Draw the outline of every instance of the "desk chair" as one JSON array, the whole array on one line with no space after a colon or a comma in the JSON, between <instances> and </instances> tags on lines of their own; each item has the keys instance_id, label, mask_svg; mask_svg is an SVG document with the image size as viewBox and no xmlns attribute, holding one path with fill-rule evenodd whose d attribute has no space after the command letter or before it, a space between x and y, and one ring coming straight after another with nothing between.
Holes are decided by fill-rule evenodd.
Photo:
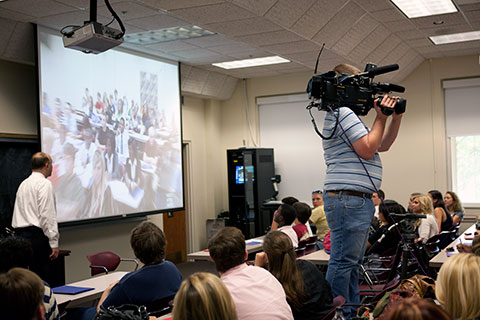
<instances>
[{"instance_id":1,"label":"desk chair","mask_svg":"<svg viewBox=\"0 0 480 320\"><path fill-rule=\"evenodd\" d=\"M145 304L145 306L147 310L149 316L153 316L157 317L157 318L172 312L175 295L172 295L147 304Z\"/></svg>"},{"instance_id":2,"label":"desk chair","mask_svg":"<svg viewBox=\"0 0 480 320\"><path fill-rule=\"evenodd\" d=\"M105 251L99 252L93 254L87 255L87 259L88 259L90 263L91 273L92 276L102 273L106 273L107 274L111 271L116 270L121 261L127 261L134 262L136 266L133 271L137 270L139 264L136 259L127 259L121 258L116 254L110 251Z\"/></svg>"}]
</instances>

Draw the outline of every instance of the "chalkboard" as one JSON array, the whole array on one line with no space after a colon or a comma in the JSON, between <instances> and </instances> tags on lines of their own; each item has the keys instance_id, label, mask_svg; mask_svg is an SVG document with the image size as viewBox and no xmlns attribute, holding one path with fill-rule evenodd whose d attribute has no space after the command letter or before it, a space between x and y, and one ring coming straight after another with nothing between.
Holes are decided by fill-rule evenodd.
<instances>
[{"instance_id":1,"label":"chalkboard","mask_svg":"<svg viewBox=\"0 0 480 320\"><path fill-rule=\"evenodd\" d=\"M40 148L37 140L7 139L9 140L0 140L0 226L3 230L4 227L10 227L17 190L21 182L31 174L31 158L34 153L40 151Z\"/></svg>"}]
</instances>

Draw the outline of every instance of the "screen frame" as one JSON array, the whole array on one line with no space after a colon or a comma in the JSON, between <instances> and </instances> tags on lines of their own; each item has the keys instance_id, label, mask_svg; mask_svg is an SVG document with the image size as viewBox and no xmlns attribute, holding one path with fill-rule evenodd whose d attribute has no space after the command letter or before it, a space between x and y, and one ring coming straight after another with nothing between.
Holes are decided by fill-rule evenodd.
<instances>
[{"instance_id":1,"label":"screen frame","mask_svg":"<svg viewBox=\"0 0 480 320\"><path fill-rule=\"evenodd\" d=\"M182 189L182 206L178 207L140 212L126 213L110 216L62 222L57 223L59 227L65 227L85 225L131 219L136 219L150 215L179 212L185 210L185 192L186 188L185 183L185 161L183 153L183 117L182 113L183 105L183 101L181 75L181 62L167 59L143 52L120 46L109 50L112 50L166 63L177 66L179 95L180 148ZM36 91L37 121L38 147L43 152L42 138L41 131L42 131L41 120L41 103L42 99L41 78L40 54L39 33L43 32L56 35L60 32L38 24L33 24L34 30L35 67L36 77L36 83L35 81Z\"/></svg>"}]
</instances>

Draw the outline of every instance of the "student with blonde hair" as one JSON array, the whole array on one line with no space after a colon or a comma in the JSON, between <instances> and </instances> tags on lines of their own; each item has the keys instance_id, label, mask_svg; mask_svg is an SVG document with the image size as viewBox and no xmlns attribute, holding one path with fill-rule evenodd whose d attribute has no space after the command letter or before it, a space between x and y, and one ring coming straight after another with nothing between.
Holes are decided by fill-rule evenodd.
<instances>
[{"instance_id":1,"label":"student with blonde hair","mask_svg":"<svg viewBox=\"0 0 480 320\"><path fill-rule=\"evenodd\" d=\"M426 218L422 219L420 224L418 227L418 232L419 236L417 241L421 241L426 242L430 238L439 233L439 226L433 214L433 203L430 197L423 194L421 194L414 197L411 206L413 213L419 214L423 214L427 216Z\"/></svg>"},{"instance_id":2,"label":"student with blonde hair","mask_svg":"<svg viewBox=\"0 0 480 320\"><path fill-rule=\"evenodd\" d=\"M183 281L177 294L174 301L173 316L173 320L187 320L191 319L202 320L238 320L237 316L235 306L231 296L226 287L218 277L209 273L200 272L191 275Z\"/></svg>"},{"instance_id":3,"label":"student with blonde hair","mask_svg":"<svg viewBox=\"0 0 480 320\"><path fill-rule=\"evenodd\" d=\"M441 268L437 278L435 291L437 299L443 307L452 318L461 320L472 319L476 319L480 317L480 305L478 302L478 294L480 291L480 257L473 254L461 253L447 259Z\"/></svg>"}]
</instances>

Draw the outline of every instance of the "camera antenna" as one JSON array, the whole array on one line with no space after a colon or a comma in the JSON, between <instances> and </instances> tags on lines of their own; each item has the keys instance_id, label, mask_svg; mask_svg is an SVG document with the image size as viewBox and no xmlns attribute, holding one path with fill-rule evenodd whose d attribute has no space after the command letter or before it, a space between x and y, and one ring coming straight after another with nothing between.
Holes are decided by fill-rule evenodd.
<instances>
[{"instance_id":1,"label":"camera antenna","mask_svg":"<svg viewBox=\"0 0 480 320\"><path fill-rule=\"evenodd\" d=\"M316 62L315 68L314 70L314 74L318 73L317 72L318 65L319 61L319 59L322 53L325 46L325 44L324 42L317 57Z\"/></svg>"}]
</instances>

